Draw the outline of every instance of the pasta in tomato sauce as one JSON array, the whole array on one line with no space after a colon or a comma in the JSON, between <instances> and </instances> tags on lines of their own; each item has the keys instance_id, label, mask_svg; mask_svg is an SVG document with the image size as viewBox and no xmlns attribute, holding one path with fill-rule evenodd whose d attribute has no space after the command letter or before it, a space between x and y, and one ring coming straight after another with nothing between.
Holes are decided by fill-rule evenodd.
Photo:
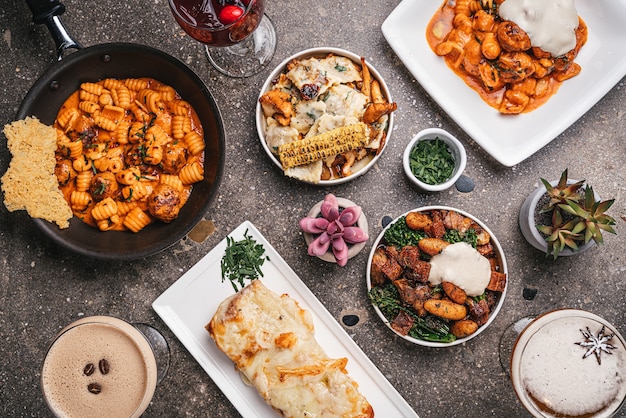
<instances>
[{"instance_id":1,"label":"pasta in tomato sauce","mask_svg":"<svg viewBox=\"0 0 626 418\"><path fill-rule=\"evenodd\" d=\"M110 78L97 82L86 82L65 101L58 113L54 125L57 131L56 174L62 191L74 214L86 223L103 231L116 230L128 230L136 233L154 221L170 222L175 219L191 193L193 184L204 179L204 133L198 117L191 105L182 99L174 88L151 78L123 79Z\"/></svg>"},{"instance_id":2,"label":"pasta in tomato sauce","mask_svg":"<svg viewBox=\"0 0 626 418\"><path fill-rule=\"evenodd\" d=\"M426 33L427 41L435 54L442 57L449 68L453 71L488 104L503 114L518 114L534 110L545 103L558 89L562 82L579 74L582 68L574 60L587 39L587 28L582 18L578 17L578 27L574 30L576 41L575 47L566 53L555 57L548 52L532 45L528 34L513 22L502 18L499 14L499 7L505 0L446 0L429 21Z\"/></svg>"}]
</instances>

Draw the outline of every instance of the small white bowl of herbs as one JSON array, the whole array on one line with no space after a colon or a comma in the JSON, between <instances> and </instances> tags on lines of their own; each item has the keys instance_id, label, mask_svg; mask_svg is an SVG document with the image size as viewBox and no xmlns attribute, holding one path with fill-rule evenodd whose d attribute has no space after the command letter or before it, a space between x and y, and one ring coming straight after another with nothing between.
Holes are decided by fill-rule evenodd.
<instances>
[{"instance_id":1,"label":"small white bowl of herbs","mask_svg":"<svg viewBox=\"0 0 626 418\"><path fill-rule=\"evenodd\" d=\"M455 184L464 171L467 160L465 148L455 137L443 129L435 128L428 128L415 135L406 147L403 156L403 165L404 171L409 180L422 190L434 192L446 190Z\"/></svg>"}]
</instances>

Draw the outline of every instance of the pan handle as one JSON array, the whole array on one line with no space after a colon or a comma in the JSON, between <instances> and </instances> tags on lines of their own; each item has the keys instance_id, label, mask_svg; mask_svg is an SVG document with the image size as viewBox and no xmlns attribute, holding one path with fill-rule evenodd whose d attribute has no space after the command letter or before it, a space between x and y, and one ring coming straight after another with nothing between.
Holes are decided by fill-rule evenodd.
<instances>
[{"instance_id":1,"label":"pan handle","mask_svg":"<svg viewBox=\"0 0 626 418\"><path fill-rule=\"evenodd\" d=\"M71 37L65 28L59 16L65 12L65 7L59 0L26 0L27 3L33 15L33 23L38 24L45 24L52 36L56 46L57 52L57 59L60 61L68 49L82 49L81 45Z\"/></svg>"}]
</instances>

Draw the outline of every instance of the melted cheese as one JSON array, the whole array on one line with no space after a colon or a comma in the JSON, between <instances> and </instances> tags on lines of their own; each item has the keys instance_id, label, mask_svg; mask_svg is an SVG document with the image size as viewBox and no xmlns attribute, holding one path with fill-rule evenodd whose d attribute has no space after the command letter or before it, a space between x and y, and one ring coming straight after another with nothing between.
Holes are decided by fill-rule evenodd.
<instances>
[{"instance_id":1,"label":"melted cheese","mask_svg":"<svg viewBox=\"0 0 626 418\"><path fill-rule=\"evenodd\" d=\"M267 288L257 279L239 292L223 301L211 321L206 327L219 348L232 360L246 381L250 382L269 405L284 417L373 417L373 408L358 391L358 385L348 375L346 371L347 358L335 359L329 358L314 337L314 324L309 312L301 308L296 300L285 294L280 296Z\"/></svg>"},{"instance_id":2,"label":"melted cheese","mask_svg":"<svg viewBox=\"0 0 626 418\"><path fill-rule=\"evenodd\" d=\"M499 11L500 16L515 23L527 33L531 40L532 46L538 47L556 57L566 53L574 48L576 44L575 30L579 24L578 15L573 0L507 0L500 6Z\"/></svg>"}]
</instances>

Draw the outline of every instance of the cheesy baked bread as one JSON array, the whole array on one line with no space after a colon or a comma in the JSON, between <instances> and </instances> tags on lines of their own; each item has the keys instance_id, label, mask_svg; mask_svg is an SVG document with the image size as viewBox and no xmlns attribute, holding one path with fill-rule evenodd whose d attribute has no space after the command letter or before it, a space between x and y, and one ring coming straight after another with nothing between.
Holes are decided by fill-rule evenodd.
<instances>
[{"instance_id":1,"label":"cheesy baked bread","mask_svg":"<svg viewBox=\"0 0 626 418\"><path fill-rule=\"evenodd\" d=\"M267 288L257 279L234 295L224 300L206 328L220 349L233 361L245 381L253 385L266 402L282 417L374 417L373 407L358 390L358 385L346 372L347 358L334 359L328 357L315 339L313 319L309 312L301 308L297 301L286 294L279 295Z\"/></svg>"}]
</instances>

